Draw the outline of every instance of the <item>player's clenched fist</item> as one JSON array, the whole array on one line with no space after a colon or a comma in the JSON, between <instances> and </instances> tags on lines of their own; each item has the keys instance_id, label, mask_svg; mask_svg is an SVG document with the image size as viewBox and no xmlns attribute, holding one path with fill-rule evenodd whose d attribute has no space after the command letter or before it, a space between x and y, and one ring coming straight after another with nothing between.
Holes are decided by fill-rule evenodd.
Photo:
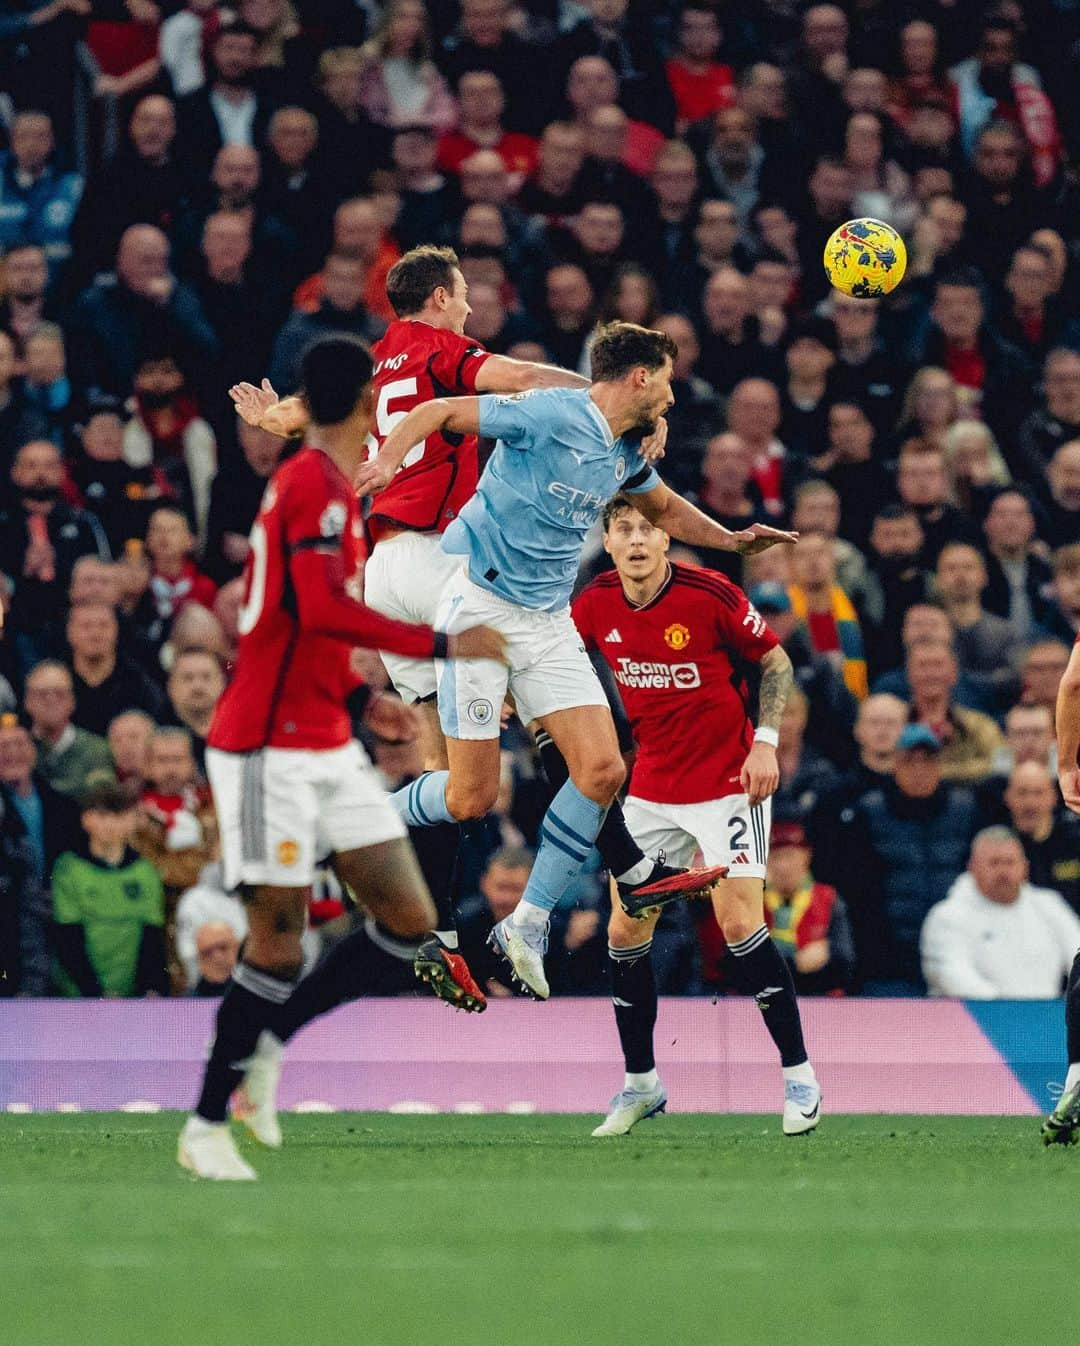
<instances>
[{"instance_id":1,"label":"player's clenched fist","mask_svg":"<svg viewBox=\"0 0 1080 1346\"><path fill-rule=\"evenodd\" d=\"M448 657L455 658L489 659L505 664L509 663L505 637L495 629L485 626L478 626L448 636Z\"/></svg>"}]
</instances>

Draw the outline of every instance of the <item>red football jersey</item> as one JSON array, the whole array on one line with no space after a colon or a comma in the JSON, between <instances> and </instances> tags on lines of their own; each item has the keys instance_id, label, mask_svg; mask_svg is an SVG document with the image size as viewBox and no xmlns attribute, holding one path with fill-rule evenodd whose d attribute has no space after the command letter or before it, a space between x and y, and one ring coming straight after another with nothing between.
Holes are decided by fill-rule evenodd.
<instances>
[{"instance_id":1,"label":"red football jersey","mask_svg":"<svg viewBox=\"0 0 1080 1346\"><path fill-rule=\"evenodd\" d=\"M742 661L757 662L779 642L740 588L719 573L692 565L672 564L670 578L648 604L638 608L628 601L616 572L605 573L585 588L573 605L573 617L587 647L599 650L615 675L638 747L628 793L651 802L674 804L700 803L743 792L738 776L753 740L754 728L748 716L746 685L737 668Z\"/></svg>"},{"instance_id":2,"label":"red football jersey","mask_svg":"<svg viewBox=\"0 0 1080 1346\"><path fill-rule=\"evenodd\" d=\"M472 339L411 318L393 322L372 349L375 360L374 382L377 394L372 441L373 456L395 425L413 408L438 397L476 394L476 374L490 354ZM476 489L478 478L477 436L438 431L410 450L391 484L375 498L368 524L373 543L392 529L442 533Z\"/></svg>"},{"instance_id":3,"label":"red football jersey","mask_svg":"<svg viewBox=\"0 0 1080 1346\"><path fill-rule=\"evenodd\" d=\"M430 658L438 640L431 628L399 622L372 611L360 602L366 553L358 501L350 483L327 453L307 446L276 471L266 491L250 536L251 548L245 571L245 599L239 615L240 644L233 678L217 705L208 737L208 746L230 752L252 752L264 747L322 750L343 746L353 735L344 699L362 682L349 668L351 647L360 645L418 658Z\"/></svg>"}]
</instances>

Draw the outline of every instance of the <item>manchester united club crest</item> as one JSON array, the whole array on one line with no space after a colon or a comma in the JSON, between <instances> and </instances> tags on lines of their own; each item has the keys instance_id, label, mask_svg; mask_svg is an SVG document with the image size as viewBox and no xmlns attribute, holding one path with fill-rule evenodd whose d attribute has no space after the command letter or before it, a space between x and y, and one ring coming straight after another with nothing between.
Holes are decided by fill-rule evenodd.
<instances>
[{"instance_id":1,"label":"manchester united club crest","mask_svg":"<svg viewBox=\"0 0 1080 1346\"><path fill-rule=\"evenodd\" d=\"M282 840L277 847L277 859L279 864L285 867L293 867L299 859L299 844L293 840Z\"/></svg>"},{"instance_id":2,"label":"manchester united club crest","mask_svg":"<svg viewBox=\"0 0 1080 1346\"><path fill-rule=\"evenodd\" d=\"M667 627L664 633L665 642L674 650L681 651L687 647L691 639L691 634L688 628L682 623L674 623Z\"/></svg>"}]
</instances>

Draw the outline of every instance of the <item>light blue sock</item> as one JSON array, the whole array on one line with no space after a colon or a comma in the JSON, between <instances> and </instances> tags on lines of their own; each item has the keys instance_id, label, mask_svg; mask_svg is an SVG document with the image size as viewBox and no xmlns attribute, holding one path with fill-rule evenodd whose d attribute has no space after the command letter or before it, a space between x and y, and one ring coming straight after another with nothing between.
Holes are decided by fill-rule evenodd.
<instances>
[{"instance_id":1,"label":"light blue sock","mask_svg":"<svg viewBox=\"0 0 1080 1346\"><path fill-rule=\"evenodd\" d=\"M541 823L539 848L526 889L518 909L524 924L529 918L525 905L551 912L571 883L583 871L607 810L582 794L569 779L556 794Z\"/></svg>"},{"instance_id":2,"label":"light blue sock","mask_svg":"<svg viewBox=\"0 0 1080 1346\"><path fill-rule=\"evenodd\" d=\"M408 827L425 827L455 820L448 810L446 803L446 788L449 777L449 771L423 772L415 781L390 795L390 802Z\"/></svg>"}]
</instances>

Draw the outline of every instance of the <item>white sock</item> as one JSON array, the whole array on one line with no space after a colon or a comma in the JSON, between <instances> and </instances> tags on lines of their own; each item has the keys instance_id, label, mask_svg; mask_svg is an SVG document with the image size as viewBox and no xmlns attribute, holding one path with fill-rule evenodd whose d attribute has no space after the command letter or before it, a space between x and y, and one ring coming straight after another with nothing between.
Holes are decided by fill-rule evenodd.
<instances>
[{"instance_id":1,"label":"white sock","mask_svg":"<svg viewBox=\"0 0 1080 1346\"><path fill-rule=\"evenodd\" d=\"M519 928L533 928L546 929L549 923L551 914L549 910L539 906L528 900L521 899L512 913L510 919L512 923Z\"/></svg>"},{"instance_id":2,"label":"white sock","mask_svg":"<svg viewBox=\"0 0 1080 1346\"><path fill-rule=\"evenodd\" d=\"M783 1075L786 1082L790 1081L808 1084L816 1084L816 1075L810 1063L807 1061L798 1065L790 1067L783 1067Z\"/></svg>"},{"instance_id":3,"label":"white sock","mask_svg":"<svg viewBox=\"0 0 1080 1346\"><path fill-rule=\"evenodd\" d=\"M1070 1063L1063 1088L1067 1091L1080 1082L1080 1063Z\"/></svg>"},{"instance_id":4,"label":"white sock","mask_svg":"<svg viewBox=\"0 0 1080 1346\"><path fill-rule=\"evenodd\" d=\"M624 884L638 884L644 882L652 873L656 863L646 855L632 867L623 873L616 876L616 882Z\"/></svg>"},{"instance_id":5,"label":"white sock","mask_svg":"<svg viewBox=\"0 0 1080 1346\"><path fill-rule=\"evenodd\" d=\"M624 1077L624 1089L639 1092L648 1092L656 1089L659 1083L657 1072L655 1068L649 1071L637 1073L627 1072Z\"/></svg>"}]
</instances>

